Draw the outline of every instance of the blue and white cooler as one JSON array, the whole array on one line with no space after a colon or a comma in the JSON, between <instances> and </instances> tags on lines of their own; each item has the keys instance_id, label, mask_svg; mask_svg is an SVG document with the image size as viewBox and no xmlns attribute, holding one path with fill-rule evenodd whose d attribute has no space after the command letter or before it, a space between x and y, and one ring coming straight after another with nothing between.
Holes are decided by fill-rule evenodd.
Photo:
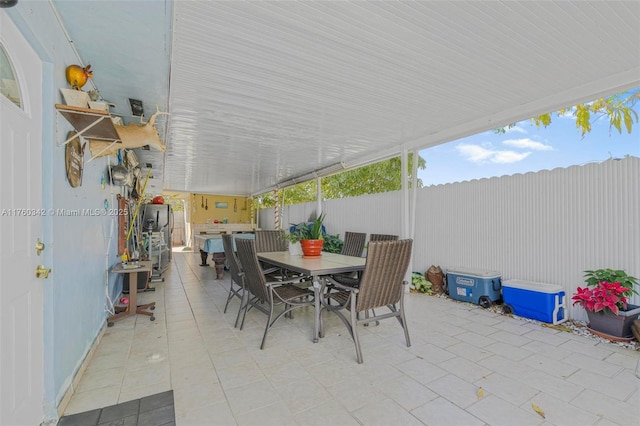
<instances>
[{"instance_id":1,"label":"blue and white cooler","mask_svg":"<svg viewBox=\"0 0 640 426\"><path fill-rule=\"evenodd\" d=\"M447 284L450 298L457 300L474 303L486 308L490 307L493 303L501 298L501 275L498 271L457 267L447 268Z\"/></svg>"},{"instance_id":2,"label":"blue and white cooler","mask_svg":"<svg viewBox=\"0 0 640 426\"><path fill-rule=\"evenodd\" d=\"M548 323L557 324L566 321L566 299L565 292L561 286L552 284L521 280L513 279L503 281L503 300L506 305L510 306L514 314L520 316Z\"/></svg>"}]
</instances>

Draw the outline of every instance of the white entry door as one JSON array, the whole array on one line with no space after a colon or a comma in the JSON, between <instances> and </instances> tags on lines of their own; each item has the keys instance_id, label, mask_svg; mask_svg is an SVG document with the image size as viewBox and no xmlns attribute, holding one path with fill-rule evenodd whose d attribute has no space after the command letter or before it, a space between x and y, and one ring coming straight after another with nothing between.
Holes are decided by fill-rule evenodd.
<instances>
[{"instance_id":1,"label":"white entry door","mask_svg":"<svg viewBox=\"0 0 640 426\"><path fill-rule=\"evenodd\" d=\"M0 425L39 425L43 420L43 285L47 284L46 280L36 278L36 267L43 264L43 254L37 255L36 248L37 240L42 238L42 163L41 159L42 141L42 64L37 55L5 12L0 9L0 46L4 51L5 57L0 70L0 90L0 203L0 333Z\"/></svg>"}]
</instances>

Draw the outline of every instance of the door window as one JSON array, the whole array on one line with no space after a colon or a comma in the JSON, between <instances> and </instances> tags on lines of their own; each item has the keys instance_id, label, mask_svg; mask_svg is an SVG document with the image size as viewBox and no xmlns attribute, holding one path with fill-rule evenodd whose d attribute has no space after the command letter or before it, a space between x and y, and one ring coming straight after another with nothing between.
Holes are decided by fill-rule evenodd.
<instances>
[{"instance_id":1,"label":"door window","mask_svg":"<svg viewBox=\"0 0 640 426\"><path fill-rule=\"evenodd\" d=\"M3 46L0 43L0 93L22 109L22 104L20 96L20 89L16 75L12 64Z\"/></svg>"}]
</instances>

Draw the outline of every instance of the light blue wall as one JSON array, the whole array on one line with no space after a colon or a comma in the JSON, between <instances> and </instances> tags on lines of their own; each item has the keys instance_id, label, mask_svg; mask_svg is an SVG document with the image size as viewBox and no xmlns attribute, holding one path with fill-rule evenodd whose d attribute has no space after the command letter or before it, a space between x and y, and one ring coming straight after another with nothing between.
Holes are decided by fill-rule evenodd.
<instances>
[{"instance_id":1,"label":"light blue wall","mask_svg":"<svg viewBox=\"0 0 640 426\"><path fill-rule=\"evenodd\" d=\"M107 268L116 262L117 238L117 223L112 216L47 216L43 222L43 240L46 245L43 262L51 267L53 272L49 280L44 281L44 325L45 417L55 419L57 406L68 389L75 374L105 323L106 292L112 296L117 293L115 277L108 277ZM82 187L72 189L66 180L64 149L61 145L71 127L65 119L56 112L54 103L63 103L58 88L68 87L65 77L66 66L78 62L56 19L48 2L20 1L16 7L7 10L8 15L12 18L43 61L43 107L44 115L42 163L43 177L43 208L48 209L103 209L105 198L113 208L121 187L101 186L101 178L107 171L106 157L87 163L90 157L89 148L85 149L85 164Z\"/></svg>"}]
</instances>

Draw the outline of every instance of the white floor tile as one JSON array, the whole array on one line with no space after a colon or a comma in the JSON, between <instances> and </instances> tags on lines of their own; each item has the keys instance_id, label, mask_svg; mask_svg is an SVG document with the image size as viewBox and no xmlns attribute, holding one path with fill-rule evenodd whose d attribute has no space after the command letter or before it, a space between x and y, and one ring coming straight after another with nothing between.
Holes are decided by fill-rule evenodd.
<instances>
[{"instance_id":1,"label":"white floor tile","mask_svg":"<svg viewBox=\"0 0 640 426\"><path fill-rule=\"evenodd\" d=\"M181 416L186 414L192 410L215 403L225 402L225 396L221 386L217 383L196 383L191 386L182 388L182 387L174 389L174 401L177 418L179 413Z\"/></svg>"},{"instance_id":2,"label":"white floor tile","mask_svg":"<svg viewBox=\"0 0 640 426\"><path fill-rule=\"evenodd\" d=\"M594 424L605 426L637 424L639 390L634 371L640 352L584 337L543 327L540 323L499 315L475 305L410 293L406 298L408 326L413 346L407 348L403 332L395 320L385 320L378 326L358 327L365 364L357 364L354 345L345 326L333 315L325 315L326 337L312 344L313 309L296 309L293 319L283 318L270 330L265 350L259 349L267 317L256 310L248 313L243 331L233 327L239 301L233 300L227 313L223 313L229 281L215 281L213 268L201 268L199 253L177 252L163 283L155 283L156 291L144 294L145 300L156 300L156 322L144 317L125 318L106 330L92 359L76 387L65 414L77 413L173 389L177 425L300 425L372 425L379 424L480 425L571 425ZM531 402L545 410L546 420L533 411ZM477 388L482 387L485 395L478 399Z\"/></svg>"},{"instance_id":3,"label":"white floor tile","mask_svg":"<svg viewBox=\"0 0 640 426\"><path fill-rule=\"evenodd\" d=\"M394 425L422 425L422 422L391 399L387 399L380 402L374 401L353 412L353 416L359 420L363 425L377 425L381 426Z\"/></svg>"},{"instance_id":4,"label":"white floor tile","mask_svg":"<svg viewBox=\"0 0 640 426\"><path fill-rule=\"evenodd\" d=\"M607 394L605 390L586 390L572 401L572 405L589 413L594 414L598 417L620 425L633 425L637 424L640 417L640 411L637 400L630 403L621 402Z\"/></svg>"},{"instance_id":5,"label":"white floor tile","mask_svg":"<svg viewBox=\"0 0 640 426\"><path fill-rule=\"evenodd\" d=\"M216 426L224 426L235 425L236 423L235 419L226 401L190 409L186 412L176 412L176 424L182 426L201 426L205 425Z\"/></svg>"},{"instance_id":6,"label":"white floor tile","mask_svg":"<svg viewBox=\"0 0 640 426\"><path fill-rule=\"evenodd\" d=\"M278 402L268 406L260 407L252 411L237 415L238 425L245 426L293 426L297 425L294 417L285 405L284 403Z\"/></svg>"},{"instance_id":7,"label":"white floor tile","mask_svg":"<svg viewBox=\"0 0 640 426\"><path fill-rule=\"evenodd\" d=\"M84 392L75 392L65 411L65 415L79 413L102 407L116 404L121 386L119 385L114 385L112 386L89 390Z\"/></svg>"},{"instance_id":8,"label":"white floor tile","mask_svg":"<svg viewBox=\"0 0 640 426\"><path fill-rule=\"evenodd\" d=\"M316 426L339 425L344 426L357 426L361 425L348 411L342 404L335 400L332 399L327 402L317 405L310 409L297 414L295 417L297 424L301 425Z\"/></svg>"},{"instance_id":9,"label":"white floor tile","mask_svg":"<svg viewBox=\"0 0 640 426\"><path fill-rule=\"evenodd\" d=\"M427 425L434 426L483 426L485 423L471 414L444 398L440 397L427 403L422 406L417 408L412 411L413 415Z\"/></svg>"},{"instance_id":10,"label":"white floor tile","mask_svg":"<svg viewBox=\"0 0 640 426\"><path fill-rule=\"evenodd\" d=\"M85 372L77 386L77 392L83 392L111 386L120 386L124 377L124 371L122 367L112 367L114 368L105 369L94 371L94 370Z\"/></svg>"},{"instance_id":11,"label":"white floor tile","mask_svg":"<svg viewBox=\"0 0 640 426\"><path fill-rule=\"evenodd\" d=\"M280 399L276 391L265 378L237 387L227 390L225 387L225 395L233 412L238 415L242 414L277 403Z\"/></svg>"},{"instance_id":12,"label":"white floor tile","mask_svg":"<svg viewBox=\"0 0 640 426\"><path fill-rule=\"evenodd\" d=\"M402 376L383 382L376 384L377 389L406 410L410 411L438 397L438 395L430 389L405 375Z\"/></svg>"},{"instance_id":13,"label":"white floor tile","mask_svg":"<svg viewBox=\"0 0 640 426\"><path fill-rule=\"evenodd\" d=\"M379 403L389 398L380 390L371 385L366 378L360 378L359 380L343 381L335 385L327 387L328 392L337 400L341 401L352 412L359 409L365 405Z\"/></svg>"},{"instance_id":14,"label":"white floor tile","mask_svg":"<svg viewBox=\"0 0 640 426\"><path fill-rule=\"evenodd\" d=\"M532 404L534 404L542 410L545 414L545 418L550 424L568 426L580 426L597 424L599 426L602 424L598 422L598 416L592 414L547 394L543 393L535 396L530 400L522 404L520 408L527 409L532 409Z\"/></svg>"},{"instance_id":15,"label":"white floor tile","mask_svg":"<svg viewBox=\"0 0 640 426\"><path fill-rule=\"evenodd\" d=\"M494 426L511 426L515 425L524 426L539 426L544 420L532 409L524 409L514 405L506 400L493 395L483 397L479 401L468 408L467 412L482 420L487 424Z\"/></svg>"},{"instance_id":16,"label":"white floor tile","mask_svg":"<svg viewBox=\"0 0 640 426\"><path fill-rule=\"evenodd\" d=\"M288 408L291 413L296 414L309 410L331 400L332 396L324 387L314 380L303 378L299 380L280 387L277 390L278 395Z\"/></svg>"},{"instance_id":17,"label":"white floor tile","mask_svg":"<svg viewBox=\"0 0 640 426\"><path fill-rule=\"evenodd\" d=\"M449 374L434 381L428 385L428 388L438 396L447 400L459 407L466 408L478 401L478 394L479 386L464 380L452 374Z\"/></svg>"},{"instance_id":18,"label":"white floor tile","mask_svg":"<svg viewBox=\"0 0 640 426\"><path fill-rule=\"evenodd\" d=\"M492 394L509 401L516 405L520 405L534 397L538 392L538 390L524 383L497 373L493 373L473 383L479 388L482 387L486 395L487 394Z\"/></svg>"}]
</instances>

